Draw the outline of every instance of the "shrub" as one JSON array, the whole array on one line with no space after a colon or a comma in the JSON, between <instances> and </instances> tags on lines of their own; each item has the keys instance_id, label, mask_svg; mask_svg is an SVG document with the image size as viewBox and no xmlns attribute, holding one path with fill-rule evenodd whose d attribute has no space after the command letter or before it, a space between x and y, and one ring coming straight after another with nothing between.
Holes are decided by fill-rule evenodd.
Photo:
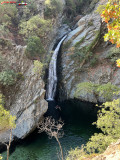
<instances>
[{"instance_id":1,"label":"shrub","mask_svg":"<svg viewBox=\"0 0 120 160\"><path fill-rule=\"evenodd\" d=\"M115 92L117 94L118 91L120 91L120 88L114 85L112 85L109 81L109 83L101 85L98 86L96 91L98 92L100 96L102 96L108 100L106 101L110 101L112 98Z\"/></svg>"},{"instance_id":2,"label":"shrub","mask_svg":"<svg viewBox=\"0 0 120 160\"><path fill-rule=\"evenodd\" d=\"M77 159L82 160L82 159L85 155L86 154L84 150L84 148L80 147L82 148L78 148L78 147L74 149L73 149L68 152L68 156L67 156L66 160L76 160Z\"/></svg>"},{"instance_id":3,"label":"shrub","mask_svg":"<svg viewBox=\"0 0 120 160\"><path fill-rule=\"evenodd\" d=\"M13 70L8 70L0 72L0 83L5 86L9 85L13 85L16 81L17 75Z\"/></svg>"},{"instance_id":4,"label":"shrub","mask_svg":"<svg viewBox=\"0 0 120 160\"><path fill-rule=\"evenodd\" d=\"M100 153L104 152L108 145L114 141L112 137L107 135L105 135L102 133L97 134L99 133L95 133L89 140L85 148L87 152L88 153L92 154L90 153L97 153L95 152Z\"/></svg>"},{"instance_id":5,"label":"shrub","mask_svg":"<svg viewBox=\"0 0 120 160\"><path fill-rule=\"evenodd\" d=\"M35 59L34 64L33 72L38 75L41 75L42 73L42 71L43 65L40 61L36 60Z\"/></svg>"},{"instance_id":6,"label":"shrub","mask_svg":"<svg viewBox=\"0 0 120 160\"><path fill-rule=\"evenodd\" d=\"M98 111L98 118L97 122L92 123L95 124L96 124L97 128L101 129L102 133L96 134L90 138L90 140L87 144L86 148L89 153L97 152L101 152L100 153L104 151L110 143L115 141L119 138L120 128L120 100L118 99L116 100L111 101L113 102L107 102L102 104L104 105L100 106L101 110Z\"/></svg>"},{"instance_id":7,"label":"shrub","mask_svg":"<svg viewBox=\"0 0 120 160\"><path fill-rule=\"evenodd\" d=\"M73 16L73 17L79 14L81 14L81 12L82 12L84 7L82 6L89 5L89 0L74 0L76 1L72 0L66 0L66 5L67 17L69 17Z\"/></svg>"},{"instance_id":8,"label":"shrub","mask_svg":"<svg viewBox=\"0 0 120 160\"><path fill-rule=\"evenodd\" d=\"M51 31L52 27L50 20L48 20L42 19L39 15L35 15L37 16L34 16L31 18L26 22L22 22L19 27L20 27L20 35L21 33L24 37L25 35L25 38L28 38L32 36L37 36L43 38L45 38L46 37L48 32Z\"/></svg>"},{"instance_id":9,"label":"shrub","mask_svg":"<svg viewBox=\"0 0 120 160\"><path fill-rule=\"evenodd\" d=\"M12 35L6 26L2 25L0 25L0 37L4 37L7 38Z\"/></svg>"},{"instance_id":10,"label":"shrub","mask_svg":"<svg viewBox=\"0 0 120 160\"><path fill-rule=\"evenodd\" d=\"M90 93L94 92L96 85L91 82L81 82L83 83L79 83L76 88L75 94L74 95L76 98L80 96L78 95L81 95L87 92Z\"/></svg>"},{"instance_id":11,"label":"shrub","mask_svg":"<svg viewBox=\"0 0 120 160\"><path fill-rule=\"evenodd\" d=\"M10 112L4 109L2 99L3 97L0 93L0 131L4 132L5 131L16 127L15 122L16 117L11 115L10 116Z\"/></svg>"},{"instance_id":12,"label":"shrub","mask_svg":"<svg viewBox=\"0 0 120 160\"><path fill-rule=\"evenodd\" d=\"M67 159L67 160L76 159L83 160L81 159L90 158L92 155L93 157L97 154L94 153L100 153L104 152L106 148L110 145L110 143L117 141L118 138L119 140L120 126L120 99L116 99L118 100L114 100L111 102L107 102L103 103L100 107L101 108L98 112L98 117L97 121L92 124L94 124L98 127L97 128L101 129L102 133L96 133L91 137L86 145L82 148L81 149L77 148L74 150L69 151L69 153Z\"/></svg>"},{"instance_id":13,"label":"shrub","mask_svg":"<svg viewBox=\"0 0 120 160\"><path fill-rule=\"evenodd\" d=\"M94 26L93 21L89 21L88 24L88 26L93 26L93 24Z\"/></svg>"},{"instance_id":14,"label":"shrub","mask_svg":"<svg viewBox=\"0 0 120 160\"><path fill-rule=\"evenodd\" d=\"M120 48L112 47L109 51L109 52L106 57L107 59L111 59L110 60L114 65L116 61L120 56Z\"/></svg>"},{"instance_id":15,"label":"shrub","mask_svg":"<svg viewBox=\"0 0 120 160\"><path fill-rule=\"evenodd\" d=\"M108 101L110 101L115 93L117 94L120 90L120 88L116 86L111 84L110 82L106 84L98 85L100 84L95 84L91 82L81 82L83 83L79 83L76 88L76 90L74 94L74 95L77 99L80 95L88 93L92 93L96 95L102 96Z\"/></svg>"},{"instance_id":16,"label":"shrub","mask_svg":"<svg viewBox=\"0 0 120 160\"><path fill-rule=\"evenodd\" d=\"M66 0L66 10L68 15L74 15L75 17L76 11L76 3L75 5L74 0Z\"/></svg>"},{"instance_id":17,"label":"shrub","mask_svg":"<svg viewBox=\"0 0 120 160\"><path fill-rule=\"evenodd\" d=\"M87 47L84 47L80 49L76 47L75 48L75 52L72 56L71 54L71 58L75 58L76 60L76 62L80 63L79 64L83 62L83 60L89 60L87 59L93 55L93 54L90 50L89 46L85 46ZM75 64L78 65L77 63Z\"/></svg>"},{"instance_id":18,"label":"shrub","mask_svg":"<svg viewBox=\"0 0 120 160\"><path fill-rule=\"evenodd\" d=\"M68 41L63 43L62 48L64 52L67 51L70 46L72 42L73 41L69 40Z\"/></svg>"},{"instance_id":19,"label":"shrub","mask_svg":"<svg viewBox=\"0 0 120 160\"><path fill-rule=\"evenodd\" d=\"M93 57L90 62L90 66L93 67L98 63L98 56L97 55Z\"/></svg>"},{"instance_id":20,"label":"shrub","mask_svg":"<svg viewBox=\"0 0 120 160\"><path fill-rule=\"evenodd\" d=\"M25 55L26 54L28 58L35 58L36 56L40 56L45 53L45 51L41 42L40 38L35 36L33 36L28 39L27 47L25 51Z\"/></svg>"},{"instance_id":21,"label":"shrub","mask_svg":"<svg viewBox=\"0 0 120 160\"><path fill-rule=\"evenodd\" d=\"M15 17L17 13L17 9L15 4L11 4L13 5L9 4L5 5L5 4L1 4L2 0L0 0L0 2L1 6L0 4L0 14L1 12L0 17L0 23L5 25L6 26L7 26L12 23L12 21Z\"/></svg>"},{"instance_id":22,"label":"shrub","mask_svg":"<svg viewBox=\"0 0 120 160\"><path fill-rule=\"evenodd\" d=\"M46 0L45 3L46 4L45 13L44 12L45 16L50 17L54 17L59 13L61 12L62 8L62 3L58 0Z\"/></svg>"},{"instance_id":23,"label":"shrub","mask_svg":"<svg viewBox=\"0 0 120 160\"><path fill-rule=\"evenodd\" d=\"M85 63L87 61L93 56L93 52L92 51L96 45L99 39L100 33L100 31L96 31L98 32L95 32L95 37L93 41L87 46L83 46L85 47L80 48L80 44L84 41L85 37L82 38L79 42L75 44L75 48L74 53L71 57L71 58L75 58L75 59L77 63L75 65L78 67L80 64L80 70L81 68Z\"/></svg>"},{"instance_id":24,"label":"shrub","mask_svg":"<svg viewBox=\"0 0 120 160\"><path fill-rule=\"evenodd\" d=\"M85 38L85 37L86 36L82 37L80 41L75 44L76 49L78 46L79 48L82 42L83 44L83 42Z\"/></svg>"},{"instance_id":25,"label":"shrub","mask_svg":"<svg viewBox=\"0 0 120 160\"><path fill-rule=\"evenodd\" d=\"M37 8L37 6L35 2L33 1L35 0L27 0L27 3L30 5L27 5L27 6L30 11L30 14L32 12L36 12ZM24 11L25 11L25 10L24 9Z\"/></svg>"},{"instance_id":26,"label":"shrub","mask_svg":"<svg viewBox=\"0 0 120 160\"><path fill-rule=\"evenodd\" d=\"M0 154L0 159L2 159L2 156Z\"/></svg>"}]
</instances>

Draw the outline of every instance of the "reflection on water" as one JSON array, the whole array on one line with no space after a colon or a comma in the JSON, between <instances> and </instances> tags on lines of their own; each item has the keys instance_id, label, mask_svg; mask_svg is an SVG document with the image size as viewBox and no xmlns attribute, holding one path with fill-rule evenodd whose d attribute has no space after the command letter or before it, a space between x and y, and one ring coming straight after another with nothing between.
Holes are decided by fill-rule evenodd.
<instances>
[{"instance_id":1,"label":"reflection on water","mask_svg":"<svg viewBox=\"0 0 120 160\"><path fill-rule=\"evenodd\" d=\"M72 105L62 104L60 116L65 119L64 120L65 124L63 129L65 134L64 134L63 138L60 139L60 141L64 151L64 156L66 156L68 151L72 148L74 148L81 145L86 143L91 135L95 132L97 131L95 127L91 125L91 121L87 116L85 119L85 115L81 113L79 109L76 110L74 105L74 109L72 109L73 107ZM12 153L11 154L9 160L58 160L59 147L55 139L54 138L50 139L48 139L48 137L45 133L39 134L34 133L26 139L23 144L16 146L15 151ZM3 160L6 160L6 152L5 152L1 154L4 156ZM52 104L53 109L54 108L56 104ZM66 107L64 110L62 109L65 107ZM49 116L49 111L48 114Z\"/></svg>"}]
</instances>

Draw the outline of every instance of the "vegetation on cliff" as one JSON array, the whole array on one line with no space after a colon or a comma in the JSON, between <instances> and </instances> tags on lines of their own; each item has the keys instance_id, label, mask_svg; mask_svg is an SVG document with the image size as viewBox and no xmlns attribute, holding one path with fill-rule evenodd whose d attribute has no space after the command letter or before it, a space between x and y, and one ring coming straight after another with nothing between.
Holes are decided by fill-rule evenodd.
<instances>
[{"instance_id":1,"label":"vegetation on cliff","mask_svg":"<svg viewBox=\"0 0 120 160\"><path fill-rule=\"evenodd\" d=\"M31 59L42 59L46 48L47 44L45 44L48 39L49 33L52 31L56 16L61 12L62 8L61 2L58 0L46 0L44 5L43 17L40 16L36 4L26 6L26 9L24 13L20 11L20 14L22 18L18 18L17 11L18 11L15 5L8 5L10 4L0 6L1 13L0 18L1 25L0 26L0 36L2 39L9 38L13 39L12 28L15 27L18 29L18 33L21 37L25 44L27 44L26 53L27 57ZM98 120L94 123L101 131L101 133L96 133L92 136L87 144L81 150L77 148L77 149L70 151L67 160L74 159L80 159L86 156L87 157L89 156L88 153L93 157L98 153L103 152L110 143L115 141L119 138L120 126L120 108L119 106L120 100L113 100L111 103L110 101L114 94L118 92L120 89L114 85L110 83L104 84L94 84L90 82L85 82L77 85L77 88L75 94L76 99L85 92L88 93L93 93L97 96L103 96L108 102L104 103L100 108L98 115ZM120 2L116 2L109 0L104 10L101 15L103 19L107 24L108 32L104 37L106 41L109 40L114 44L117 44L117 47L120 47L120 17L119 19L120 12L119 8ZM79 45L84 41L85 36L79 42L75 44L75 53L74 57L76 57L76 62L83 64L88 58L92 56L92 51L99 37L99 33L96 33L96 36L93 42L89 46L79 49ZM0 130L2 132L15 127L15 117L10 115L10 112L4 109L2 100L0 96ZM17 78L17 74L14 70L10 70L10 67L5 68L5 61L1 59L2 63L0 65L0 84L4 86L10 85L14 84ZM83 0L66 0L66 7L64 12L66 13L66 17L71 19L79 13L80 14L80 9L81 4L87 3L87 0L83 2ZM43 66L43 64L37 60L38 61L34 61L34 73L41 75ZM115 52L111 52L108 58L115 57L118 52L118 50ZM95 0L90 3L90 7L91 6L98 2ZM70 45L71 41L66 44L65 49ZM120 60L117 61L118 66L120 66ZM88 25L93 25L90 21ZM91 62L95 64L95 61ZM2 48L4 45L2 43Z\"/></svg>"},{"instance_id":2,"label":"vegetation on cliff","mask_svg":"<svg viewBox=\"0 0 120 160\"><path fill-rule=\"evenodd\" d=\"M40 37L43 38L44 38L51 29L51 24L49 20L46 20L42 18L38 15L32 17L26 22L22 22L20 25L20 32L23 36L24 35L25 38L29 38L31 36L35 36L35 35Z\"/></svg>"},{"instance_id":3,"label":"vegetation on cliff","mask_svg":"<svg viewBox=\"0 0 120 160\"><path fill-rule=\"evenodd\" d=\"M45 13L44 13L47 18L50 18L55 17L62 11L63 7L61 2L57 0L46 0L45 3L46 7L45 8Z\"/></svg>"},{"instance_id":4,"label":"vegetation on cliff","mask_svg":"<svg viewBox=\"0 0 120 160\"><path fill-rule=\"evenodd\" d=\"M104 85L100 85L94 84L90 82L84 82L79 84L78 83L77 89L75 95L76 97L80 96L81 93L86 91L88 93L98 92L102 95L109 98L109 102L104 103L100 106L100 110L98 112L98 116L97 121L92 124L95 124L101 131L101 133L96 133L91 137L86 145L80 149L81 148L77 148L74 150L69 151L69 156L68 154L67 160L73 159L77 159L82 160L88 158L92 159L92 158L96 157L96 153L102 153L107 147L111 143L117 141L120 137L119 138L120 127L119 122L120 124L120 99L114 100L112 102L110 101L113 96L114 92L113 90L115 89L115 92L120 90L119 89L109 83ZM120 46L120 19L119 20L120 10L119 11L120 2L112 0L114 1L109 0L107 4L103 6L102 14L101 15L103 19L107 24L108 32L104 37L105 41L109 40L111 43L115 44L119 48ZM119 49L115 49L112 48L110 56L115 56L118 52L119 54ZM120 59L118 59L117 62L117 66L120 67Z\"/></svg>"},{"instance_id":5,"label":"vegetation on cliff","mask_svg":"<svg viewBox=\"0 0 120 160\"><path fill-rule=\"evenodd\" d=\"M36 60L35 59L34 64L33 72L39 76L41 76L43 67L43 65L40 61Z\"/></svg>"},{"instance_id":6,"label":"vegetation on cliff","mask_svg":"<svg viewBox=\"0 0 120 160\"><path fill-rule=\"evenodd\" d=\"M9 150L11 143L12 133L12 129L16 127L15 121L16 119L16 117L11 115L10 112L11 111L6 110L4 107L4 99L3 95L0 94L0 133L4 133L6 131L10 130L10 139L8 144L4 143L2 144L5 144L7 147L7 160L8 160L9 156ZM2 159L1 155L0 154L0 159Z\"/></svg>"},{"instance_id":7,"label":"vegetation on cliff","mask_svg":"<svg viewBox=\"0 0 120 160\"><path fill-rule=\"evenodd\" d=\"M120 91L120 88L116 86L111 84L110 82L106 84L95 84L91 82L81 82L83 83L79 83L76 87L76 90L74 95L76 99L77 97L78 99L78 97L88 93L92 94L92 93L96 96L101 96L105 98L107 100L105 101L110 101L114 95L115 94L119 93L117 92Z\"/></svg>"},{"instance_id":8,"label":"vegetation on cliff","mask_svg":"<svg viewBox=\"0 0 120 160\"><path fill-rule=\"evenodd\" d=\"M35 36L33 36L29 38L27 44L27 49L26 47L25 53L29 59L30 58L41 57L43 54L44 56L45 51L43 46L39 37Z\"/></svg>"},{"instance_id":9,"label":"vegetation on cliff","mask_svg":"<svg viewBox=\"0 0 120 160\"><path fill-rule=\"evenodd\" d=\"M15 84L16 80L17 80L18 74L12 69L11 68L8 63L3 57L1 53L0 56L0 85L3 86L7 86Z\"/></svg>"},{"instance_id":10,"label":"vegetation on cliff","mask_svg":"<svg viewBox=\"0 0 120 160\"><path fill-rule=\"evenodd\" d=\"M120 11L119 6L120 8L120 2L118 1L113 0L109 0L107 4L105 6L104 10L102 12L101 16L104 22L105 21L107 24L108 32L106 35L105 33L104 40L107 41L109 40L112 43L117 45L118 49L120 46L120 32L119 34L120 28L120 18L119 20Z\"/></svg>"},{"instance_id":11,"label":"vegetation on cliff","mask_svg":"<svg viewBox=\"0 0 120 160\"><path fill-rule=\"evenodd\" d=\"M110 143L117 141L118 137L119 139L120 125L120 106L120 100L118 99L116 100L111 101L113 102L107 102L103 103L100 107L100 109L98 112L98 116L97 121L92 124L96 125L101 131L101 133L96 133L91 137L86 145L80 149L81 148L77 148L74 150L69 151L69 156L68 154L67 160L69 160L73 159L73 160L77 159L81 160L88 157L95 157L96 155L96 153L102 153L107 147Z\"/></svg>"},{"instance_id":12,"label":"vegetation on cliff","mask_svg":"<svg viewBox=\"0 0 120 160\"><path fill-rule=\"evenodd\" d=\"M66 15L67 17L72 19L74 17L79 14L85 14L85 12L90 12L95 6L95 4L99 1L97 0L74 0L76 1L72 0L66 0L66 9L65 7ZM89 4L89 10L87 7L85 10L85 6L86 8Z\"/></svg>"},{"instance_id":13,"label":"vegetation on cliff","mask_svg":"<svg viewBox=\"0 0 120 160\"><path fill-rule=\"evenodd\" d=\"M15 126L15 121L16 117L11 115L10 116L10 112L6 110L3 106L4 104L3 97L4 96L0 95L0 132L5 132L3 131L8 130L14 128L15 128L16 124Z\"/></svg>"}]
</instances>

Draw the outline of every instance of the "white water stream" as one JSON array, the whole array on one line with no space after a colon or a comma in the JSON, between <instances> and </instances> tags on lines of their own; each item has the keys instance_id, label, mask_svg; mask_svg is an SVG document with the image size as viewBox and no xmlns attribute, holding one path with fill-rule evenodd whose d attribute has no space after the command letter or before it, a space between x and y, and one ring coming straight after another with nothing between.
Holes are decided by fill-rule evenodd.
<instances>
[{"instance_id":1,"label":"white water stream","mask_svg":"<svg viewBox=\"0 0 120 160\"><path fill-rule=\"evenodd\" d=\"M68 35L64 36L58 44L53 54L49 65L49 69L48 82L47 89L46 98L49 102L50 101L54 100L55 92L56 94L57 80L57 68L56 70L57 66L56 64L57 62L57 56L62 43L65 39L67 36Z\"/></svg>"}]
</instances>

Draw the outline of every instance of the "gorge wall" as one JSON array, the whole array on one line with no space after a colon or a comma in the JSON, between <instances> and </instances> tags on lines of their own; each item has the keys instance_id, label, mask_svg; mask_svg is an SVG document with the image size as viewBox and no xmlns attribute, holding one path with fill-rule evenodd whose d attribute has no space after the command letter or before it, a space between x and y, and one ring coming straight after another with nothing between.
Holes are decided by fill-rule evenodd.
<instances>
[{"instance_id":1,"label":"gorge wall","mask_svg":"<svg viewBox=\"0 0 120 160\"><path fill-rule=\"evenodd\" d=\"M17 81L14 85L8 86L0 86L0 93L4 95L5 97L5 108L9 110L11 114L16 116L16 127L13 131L12 136L12 140L15 138L22 139L24 138L32 132L37 126L41 119L42 119L48 108L48 104L46 100L45 99L45 84L42 78L38 75L34 73L33 69L34 67L33 60L28 59L28 58L25 53L26 46L16 44L16 42L19 43L21 42L18 38L17 41L15 36L15 42L13 38L8 37L3 39L1 37L0 51L0 55L5 64L9 64L9 68L10 70L14 70L18 75L18 77ZM51 32L49 32L46 42L46 50L47 54L51 54L51 51L53 47L57 40L63 36L65 34L60 30L64 30L64 32L67 32L66 26L59 29L61 27L62 19L62 10L60 14L57 15L56 19L54 19L53 26L54 26ZM9 139L10 131L6 131L8 132L0 133L0 142L5 142L9 141ZM44 9L43 5L44 3L40 1L36 1L37 5L38 12L42 18L44 10ZM21 13L25 11L23 9L19 9L19 14L23 14ZM65 4L64 0L62 0L63 9ZM58 30L59 30L60 33L58 35Z\"/></svg>"},{"instance_id":2,"label":"gorge wall","mask_svg":"<svg viewBox=\"0 0 120 160\"><path fill-rule=\"evenodd\" d=\"M98 102L104 102L111 99L119 96L120 95L115 96L112 92L119 90L120 85L119 81L120 77L119 78L120 70L116 67L115 58L120 55L120 50L115 49L115 47L109 43L104 41L103 37L105 33L105 25L102 21L100 17L99 13L96 12L97 7L101 4L103 4L106 2L102 0L96 4L94 11L91 13L84 16L76 23L76 28L69 33L68 36L64 42L63 46L61 50L61 54L59 62L59 66L61 70L59 74L60 78L58 89L59 89L59 100L72 99L76 98L80 100L97 103ZM111 96L110 98L108 95L107 90ZM98 91L101 87L102 92Z\"/></svg>"},{"instance_id":3,"label":"gorge wall","mask_svg":"<svg viewBox=\"0 0 120 160\"><path fill-rule=\"evenodd\" d=\"M108 43L104 42L102 38L105 31L104 26L98 13L95 12L99 4L104 4L106 0L102 0L98 3L95 1L94 11L86 15L80 15L79 18L80 20L74 26L70 27L75 29L71 30L67 24L62 24L64 16L62 9L61 13L54 19L52 19L53 23L53 30L46 36L48 36L45 41L46 45L46 53L51 56L53 47L55 45L56 41L63 37L66 33L70 32L69 33L62 47L61 52L60 59L58 63L59 75L58 91L59 93L58 98L61 102L67 99L72 99L76 98L81 101L94 102L94 103L106 101L106 97L95 90L98 90L97 86L105 88L106 86L101 86L110 82L111 82L107 87L109 88L111 92L117 90L114 85L119 86L119 70L111 60L115 60L114 59L115 54L119 53L119 51L110 51L115 48ZM48 105L44 98L45 94L44 83L42 79L38 75L34 74L33 69L33 61L27 58L24 52L26 47L26 46L17 45L12 39L7 39L6 42L10 42L11 45L0 46L1 54L2 56L10 66L12 70L13 69L20 74L23 78L18 80L14 86L8 87L0 87L1 93L5 94L6 102L6 108L10 109L11 113L17 117L16 123L17 127L13 132L13 137L21 138L25 137L36 128L37 124L43 116L47 109ZM36 1L39 14L43 17L44 7L40 7L41 3L40 1ZM9 137L9 132L0 135L1 141L7 141ZM76 95L77 85L80 84L80 88L77 92L78 94ZM64 0L62 2L64 9L65 2ZM112 92L111 94L113 99ZM25 120L28 119L28 121Z\"/></svg>"}]
</instances>

